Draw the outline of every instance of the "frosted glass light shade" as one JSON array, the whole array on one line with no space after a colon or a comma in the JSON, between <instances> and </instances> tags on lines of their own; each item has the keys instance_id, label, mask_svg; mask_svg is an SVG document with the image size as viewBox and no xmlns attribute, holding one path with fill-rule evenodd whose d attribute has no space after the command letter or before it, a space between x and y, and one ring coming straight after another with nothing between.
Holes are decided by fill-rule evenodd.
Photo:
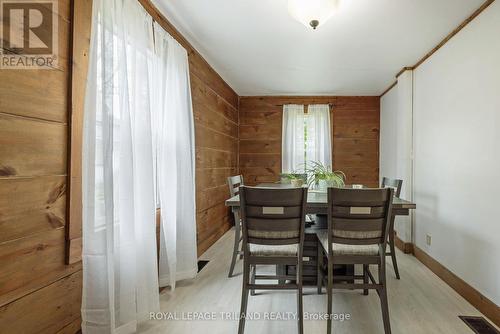
<instances>
[{"instance_id":1,"label":"frosted glass light shade","mask_svg":"<svg viewBox=\"0 0 500 334\"><path fill-rule=\"evenodd\" d=\"M288 11L292 17L306 26L315 29L319 26L323 25L334 13L338 6L338 0L288 0Z\"/></svg>"}]
</instances>

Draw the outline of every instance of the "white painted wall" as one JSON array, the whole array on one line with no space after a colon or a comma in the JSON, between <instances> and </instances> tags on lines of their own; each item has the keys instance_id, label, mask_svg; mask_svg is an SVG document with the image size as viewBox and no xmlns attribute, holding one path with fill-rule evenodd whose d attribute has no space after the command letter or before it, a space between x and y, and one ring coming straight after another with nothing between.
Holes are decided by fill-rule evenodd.
<instances>
[{"instance_id":1,"label":"white painted wall","mask_svg":"<svg viewBox=\"0 0 500 334\"><path fill-rule=\"evenodd\" d=\"M391 178L404 180L401 193L401 198L412 200L412 112L413 78L412 71L407 71L398 77L398 84L382 97L381 101L380 140L380 182L384 176ZM395 229L399 238L406 242L412 242L412 228L410 216L397 216L395 222Z\"/></svg>"},{"instance_id":2,"label":"white painted wall","mask_svg":"<svg viewBox=\"0 0 500 334\"><path fill-rule=\"evenodd\" d=\"M414 199L417 204L415 227L415 237L416 245L500 306L500 2L496 1L484 12L428 60L414 71ZM426 234L432 235L432 243L429 247L426 242Z\"/></svg>"},{"instance_id":3,"label":"white painted wall","mask_svg":"<svg viewBox=\"0 0 500 334\"><path fill-rule=\"evenodd\" d=\"M398 99L398 95L397 86L393 88L382 97L380 103L381 105L380 110L380 156L379 160L380 182L383 176L387 176L389 177L396 174L396 133L397 121Z\"/></svg>"}]
</instances>

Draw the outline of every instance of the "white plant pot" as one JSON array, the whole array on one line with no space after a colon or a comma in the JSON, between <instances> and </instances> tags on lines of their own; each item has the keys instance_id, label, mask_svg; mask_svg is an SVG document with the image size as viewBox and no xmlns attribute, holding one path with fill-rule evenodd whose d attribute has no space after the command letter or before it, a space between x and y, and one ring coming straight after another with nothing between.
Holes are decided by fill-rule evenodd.
<instances>
[{"instance_id":1,"label":"white plant pot","mask_svg":"<svg viewBox=\"0 0 500 334\"><path fill-rule=\"evenodd\" d=\"M327 192L326 191L328 187L329 185L329 184L327 180L319 180L318 185L318 190L323 191Z\"/></svg>"},{"instance_id":2,"label":"white plant pot","mask_svg":"<svg viewBox=\"0 0 500 334\"><path fill-rule=\"evenodd\" d=\"M335 186L335 182L332 180L319 180L317 187L318 187L318 190L326 192L328 187L333 187Z\"/></svg>"}]
</instances>

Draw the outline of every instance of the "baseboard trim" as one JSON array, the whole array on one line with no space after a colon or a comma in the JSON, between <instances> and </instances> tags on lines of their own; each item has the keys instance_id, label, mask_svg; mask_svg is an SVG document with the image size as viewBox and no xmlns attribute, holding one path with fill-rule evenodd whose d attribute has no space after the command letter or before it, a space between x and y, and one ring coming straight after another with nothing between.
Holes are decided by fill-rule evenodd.
<instances>
[{"instance_id":1,"label":"baseboard trim","mask_svg":"<svg viewBox=\"0 0 500 334\"><path fill-rule=\"evenodd\" d=\"M422 263L440 278L484 315L495 324L500 327L500 307L483 295L478 291L453 273L440 263L422 250L416 246L412 245L414 256Z\"/></svg>"},{"instance_id":2,"label":"baseboard trim","mask_svg":"<svg viewBox=\"0 0 500 334\"><path fill-rule=\"evenodd\" d=\"M394 239L395 243L395 246L400 249L403 253L408 254L413 254L414 252L412 243L405 242L398 237L396 233L395 234Z\"/></svg>"}]
</instances>

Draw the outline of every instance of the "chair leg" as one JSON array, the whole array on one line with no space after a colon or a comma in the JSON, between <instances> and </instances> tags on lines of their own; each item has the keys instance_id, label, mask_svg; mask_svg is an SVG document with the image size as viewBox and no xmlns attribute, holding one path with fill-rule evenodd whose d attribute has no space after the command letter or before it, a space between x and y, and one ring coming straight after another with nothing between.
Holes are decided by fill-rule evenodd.
<instances>
[{"instance_id":1,"label":"chair leg","mask_svg":"<svg viewBox=\"0 0 500 334\"><path fill-rule=\"evenodd\" d=\"M332 331L332 305L333 283L333 264L332 260L328 257L328 275L327 296L328 294L327 303L327 316L328 314L327 323L327 333L330 334Z\"/></svg>"},{"instance_id":2,"label":"chair leg","mask_svg":"<svg viewBox=\"0 0 500 334\"><path fill-rule=\"evenodd\" d=\"M400 276L397 263L396 256L395 247L394 228L394 224L395 216L392 216L391 221L389 235L389 244L391 255L393 266L395 273L397 279L400 279Z\"/></svg>"},{"instance_id":3,"label":"chair leg","mask_svg":"<svg viewBox=\"0 0 500 334\"><path fill-rule=\"evenodd\" d=\"M255 284L256 267L255 263L254 265L251 265L250 270L250 282L251 284ZM255 296L255 290L253 289L250 290L250 295L253 296Z\"/></svg>"},{"instance_id":4,"label":"chair leg","mask_svg":"<svg viewBox=\"0 0 500 334\"><path fill-rule=\"evenodd\" d=\"M286 266L281 264L277 264L276 267L276 275L284 276L286 273ZM282 285L286 283L286 280L284 279L279 279L278 282L278 284Z\"/></svg>"},{"instance_id":5,"label":"chair leg","mask_svg":"<svg viewBox=\"0 0 500 334\"><path fill-rule=\"evenodd\" d=\"M244 263L243 275L242 294L241 303L240 316L239 323L238 334L242 334L244 333L245 321L247 310L247 308L249 292L248 284L250 279L250 265L246 263Z\"/></svg>"},{"instance_id":6,"label":"chair leg","mask_svg":"<svg viewBox=\"0 0 500 334\"><path fill-rule=\"evenodd\" d=\"M241 228L239 221L239 220L240 219L236 220L238 218L236 214L235 215L235 221L236 219L235 226L235 232L234 241L233 252L228 276L230 279L233 275L233 273L237 257L238 257L240 240Z\"/></svg>"},{"instance_id":7,"label":"chair leg","mask_svg":"<svg viewBox=\"0 0 500 334\"><path fill-rule=\"evenodd\" d=\"M318 245L317 260L318 263L317 268L317 292L318 294L322 294L323 273L322 271L323 269L323 252L320 245Z\"/></svg>"},{"instance_id":8,"label":"chair leg","mask_svg":"<svg viewBox=\"0 0 500 334\"><path fill-rule=\"evenodd\" d=\"M297 266L297 279L296 277L297 283L297 312L298 318L298 332L299 334L303 334L304 331L303 326L303 302L302 271L302 265L300 262Z\"/></svg>"},{"instance_id":9,"label":"chair leg","mask_svg":"<svg viewBox=\"0 0 500 334\"><path fill-rule=\"evenodd\" d=\"M243 259L244 251L243 246L242 237L240 237L241 248L240 249L239 259L241 260ZM240 227L240 232L241 230L241 225Z\"/></svg>"},{"instance_id":10,"label":"chair leg","mask_svg":"<svg viewBox=\"0 0 500 334\"><path fill-rule=\"evenodd\" d=\"M381 305L383 321L385 334L391 334L391 329L389 313L388 300L387 296L386 273L385 256L384 256L379 267L379 282L382 286L379 294Z\"/></svg>"},{"instance_id":11,"label":"chair leg","mask_svg":"<svg viewBox=\"0 0 500 334\"><path fill-rule=\"evenodd\" d=\"M368 284L369 282L368 269L368 265L364 264L366 265L363 265L363 282L364 284ZM364 289L363 293L364 295L368 295L369 293L369 289Z\"/></svg>"}]
</instances>

